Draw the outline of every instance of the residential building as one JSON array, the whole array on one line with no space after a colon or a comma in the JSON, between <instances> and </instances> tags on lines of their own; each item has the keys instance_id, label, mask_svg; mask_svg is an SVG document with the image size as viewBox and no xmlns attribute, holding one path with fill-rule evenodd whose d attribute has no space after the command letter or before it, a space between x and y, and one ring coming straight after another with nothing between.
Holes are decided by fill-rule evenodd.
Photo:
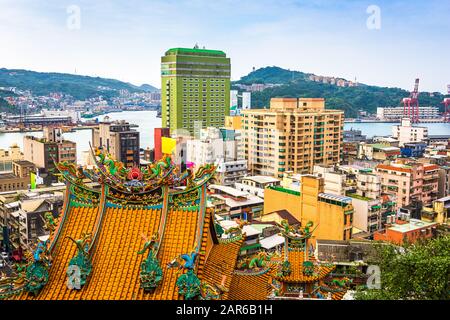
<instances>
[{"instance_id":1,"label":"residential building","mask_svg":"<svg viewBox=\"0 0 450 320\"><path fill-rule=\"evenodd\" d=\"M44 213L49 212L55 217L59 216L63 203L63 187L58 190L51 191L47 190L43 192L25 192L20 194L20 197L15 196L14 199L8 201L6 197L2 196L0 200L2 204L0 207L0 228L6 227L8 236L8 239L2 239L7 241L11 251L20 248L26 248L35 243L38 237L49 234L45 227Z\"/></svg>"},{"instance_id":2,"label":"residential building","mask_svg":"<svg viewBox=\"0 0 450 320\"><path fill-rule=\"evenodd\" d=\"M292 171L296 173L312 173L314 164L332 165L339 162L341 158L342 134L343 129L344 113L340 110L325 109L325 100L320 98L271 98L270 109L257 109L243 110L241 114L243 118L243 137L244 153L248 161L249 170L252 175L264 175L282 178L285 171Z\"/></svg>"},{"instance_id":3,"label":"residential building","mask_svg":"<svg viewBox=\"0 0 450 320\"><path fill-rule=\"evenodd\" d=\"M235 182L235 188L239 190L259 197L264 198L264 191L266 187L280 185L280 180L269 176L247 176L242 178L240 182Z\"/></svg>"},{"instance_id":4,"label":"residential building","mask_svg":"<svg viewBox=\"0 0 450 320\"><path fill-rule=\"evenodd\" d=\"M356 191L355 193L361 196L373 199L378 199L381 195L381 183L380 178L377 174L373 173L372 169L360 169L356 175Z\"/></svg>"},{"instance_id":5,"label":"residential building","mask_svg":"<svg viewBox=\"0 0 450 320\"><path fill-rule=\"evenodd\" d=\"M400 147L401 153L402 157L411 157L418 158L422 157L427 146L427 144L423 142L411 142L407 143L404 143L403 147L401 149Z\"/></svg>"},{"instance_id":6,"label":"residential building","mask_svg":"<svg viewBox=\"0 0 450 320\"><path fill-rule=\"evenodd\" d=\"M401 153L400 148L378 143L374 144L368 144L363 142L358 145L358 159L379 161L392 160L398 157Z\"/></svg>"},{"instance_id":7,"label":"residential building","mask_svg":"<svg viewBox=\"0 0 450 320\"><path fill-rule=\"evenodd\" d=\"M234 161L219 162L217 166L216 173L216 182L221 185L228 186L235 186L235 184L242 180L243 177L247 175L247 160L236 160Z\"/></svg>"},{"instance_id":8,"label":"residential building","mask_svg":"<svg viewBox=\"0 0 450 320\"><path fill-rule=\"evenodd\" d=\"M213 208L218 215L227 220L239 219L251 221L260 217L263 211L264 204L264 200L261 198L228 186L215 185L211 185L207 187L210 192L209 197L209 206Z\"/></svg>"},{"instance_id":9,"label":"residential building","mask_svg":"<svg viewBox=\"0 0 450 320\"><path fill-rule=\"evenodd\" d=\"M396 161L389 164L379 164L376 168L376 172L381 178L382 194L391 194L395 196L397 200L397 208L406 206L414 200L423 202L424 204L428 204L437 199L438 193L439 166L431 164L427 164L416 162Z\"/></svg>"},{"instance_id":10,"label":"residential building","mask_svg":"<svg viewBox=\"0 0 450 320\"><path fill-rule=\"evenodd\" d=\"M109 117L105 117L103 122L99 123L98 127L92 129L92 137L93 147L103 148L105 150L115 159L124 163L127 168L140 165L139 157L140 159L140 135L137 130L131 129L131 125L127 122L123 121L117 121L113 122L109 121Z\"/></svg>"},{"instance_id":11,"label":"residential building","mask_svg":"<svg viewBox=\"0 0 450 320\"><path fill-rule=\"evenodd\" d=\"M438 197L441 198L450 195L450 166L445 165L447 166L440 166L439 173L438 193Z\"/></svg>"},{"instance_id":12,"label":"residential building","mask_svg":"<svg viewBox=\"0 0 450 320\"><path fill-rule=\"evenodd\" d=\"M428 127L412 126L410 118L402 118L401 125L394 125L392 128L392 137L400 142L398 146L403 147L405 143L416 142L421 142L427 140L428 136Z\"/></svg>"},{"instance_id":13,"label":"residential building","mask_svg":"<svg viewBox=\"0 0 450 320\"><path fill-rule=\"evenodd\" d=\"M241 150L241 135L239 131L214 128L213 126L200 130L200 137L196 139L190 139L186 141L186 146L187 162L192 162L196 167L205 164L211 164L239 160L244 160Z\"/></svg>"},{"instance_id":14,"label":"residential building","mask_svg":"<svg viewBox=\"0 0 450 320\"><path fill-rule=\"evenodd\" d=\"M0 149L0 171L10 171L12 167L12 161L17 160L22 160L23 158L23 154L21 151L19 146L15 143L8 148L8 150L2 149Z\"/></svg>"},{"instance_id":15,"label":"residential building","mask_svg":"<svg viewBox=\"0 0 450 320\"><path fill-rule=\"evenodd\" d=\"M431 222L427 222L422 220L414 219L410 219L402 220L398 219L395 223L389 226L383 231L374 233L374 240L378 241L378 240L390 242L400 245L407 243L414 243L420 239L428 239L434 237L436 233L437 223Z\"/></svg>"},{"instance_id":16,"label":"residential building","mask_svg":"<svg viewBox=\"0 0 450 320\"><path fill-rule=\"evenodd\" d=\"M382 230L388 221L396 216L395 207L395 203L391 201L384 202L379 198L370 198L361 196L357 194L348 194L348 196L352 198L352 204L354 209L353 220L353 226L363 231L368 233L369 237L373 236L374 232Z\"/></svg>"},{"instance_id":17,"label":"residential building","mask_svg":"<svg viewBox=\"0 0 450 320\"><path fill-rule=\"evenodd\" d=\"M35 169L34 164L28 161L24 160L17 160L12 162L12 172L8 172L0 173L0 192L9 191L20 190L29 189L31 171L32 173Z\"/></svg>"},{"instance_id":18,"label":"residential building","mask_svg":"<svg viewBox=\"0 0 450 320\"><path fill-rule=\"evenodd\" d=\"M450 215L450 195L445 196L447 197L443 197L433 201L432 205L427 205L422 207L421 220L432 222L436 222L442 224L449 225L450 221L449 219Z\"/></svg>"},{"instance_id":19,"label":"residential building","mask_svg":"<svg viewBox=\"0 0 450 320\"><path fill-rule=\"evenodd\" d=\"M340 172L333 166L325 166L315 165L313 170L313 174L324 179L324 192L337 195L345 195L348 189L346 184L347 180L347 176L344 172Z\"/></svg>"},{"instance_id":20,"label":"residential building","mask_svg":"<svg viewBox=\"0 0 450 320\"><path fill-rule=\"evenodd\" d=\"M301 192L295 191L278 186L266 187L264 201L264 212L270 213L274 211L285 210L289 211L297 220L301 221L302 226L306 225L309 221L313 222L313 226L315 239L346 240L352 238L352 230L353 212L352 199L349 197L324 193L324 179L310 175L305 175L301 177Z\"/></svg>"},{"instance_id":21,"label":"residential building","mask_svg":"<svg viewBox=\"0 0 450 320\"><path fill-rule=\"evenodd\" d=\"M387 121L397 121L401 120L404 116L404 107L377 107L377 119ZM419 119L437 119L441 117L441 115L439 111L439 107L425 106L419 106Z\"/></svg>"},{"instance_id":22,"label":"residential building","mask_svg":"<svg viewBox=\"0 0 450 320\"><path fill-rule=\"evenodd\" d=\"M62 129L55 127L45 127L43 130L43 137L39 138L31 136L24 136L24 159L33 163L43 178L46 184L56 181L55 177L52 173L55 167L55 162L77 162L76 143L64 139Z\"/></svg>"},{"instance_id":23,"label":"residential building","mask_svg":"<svg viewBox=\"0 0 450 320\"><path fill-rule=\"evenodd\" d=\"M195 124L199 123L202 127L223 127L225 116L230 115L230 79L231 69L230 60L223 51L200 49L196 47L192 49L184 48L170 48L161 59L161 83L162 127L170 128L171 133L181 129L187 130L192 136L195 132Z\"/></svg>"},{"instance_id":24,"label":"residential building","mask_svg":"<svg viewBox=\"0 0 450 320\"><path fill-rule=\"evenodd\" d=\"M361 142L366 140L366 135L361 135L362 131L360 130L354 130L352 127L351 130L344 130L343 133L343 142Z\"/></svg>"},{"instance_id":25,"label":"residential building","mask_svg":"<svg viewBox=\"0 0 450 320\"><path fill-rule=\"evenodd\" d=\"M225 123L224 127L227 129L236 130L241 130L242 128L242 117L240 116L226 116L225 119Z\"/></svg>"}]
</instances>

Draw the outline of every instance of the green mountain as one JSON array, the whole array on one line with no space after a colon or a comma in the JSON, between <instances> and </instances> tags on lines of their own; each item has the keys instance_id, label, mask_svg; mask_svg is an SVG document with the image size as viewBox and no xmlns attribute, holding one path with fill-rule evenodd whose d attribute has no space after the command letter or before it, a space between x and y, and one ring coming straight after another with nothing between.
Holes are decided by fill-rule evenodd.
<instances>
[{"instance_id":1,"label":"green mountain","mask_svg":"<svg viewBox=\"0 0 450 320\"><path fill-rule=\"evenodd\" d=\"M252 107L257 108L262 108L268 106L271 97L321 97L326 99L326 107L332 109L341 109L345 111L346 117L356 117L358 110L362 110L375 113L377 107L394 106L400 106L402 98L409 96L409 92L399 88L391 88L365 85L361 84L355 87L340 87L333 85L316 82L309 80L308 74L297 71L292 71L276 67L265 67L252 72L233 83L233 88L238 89L234 84L269 83L283 84L280 86L266 89L260 92L252 93ZM420 92L419 99L419 105L430 106L437 106L443 108L442 103L444 96L440 93L436 92L431 95L427 92Z\"/></svg>"},{"instance_id":2,"label":"green mountain","mask_svg":"<svg viewBox=\"0 0 450 320\"><path fill-rule=\"evenodd\" d=\"M152 86L148 84L144 84L139 87L139 88L144 91L147 92L154 92L159 90L153 86Z\"/></svg>"},{"instance_id":3,"label":"green mountain","mask_svg":"<svg viewBox=\"0 0 450 320\"><path fill-rule=\"evenodd\" d=\"M152 88L156 90L154 87L147 85L142 88L131 84L116 80L97 77L84 76L60 73L46 73L23 70L15 69L10 69L0 68L0 87L16 87L20 90L29 90L35 95L47 95L53 92L58 92L70 95L76 99L83 100L101 95L107 99L114 97L119 95L119 90L127 90L131 92L142 92Z\"/></svg>"}]
</instances>

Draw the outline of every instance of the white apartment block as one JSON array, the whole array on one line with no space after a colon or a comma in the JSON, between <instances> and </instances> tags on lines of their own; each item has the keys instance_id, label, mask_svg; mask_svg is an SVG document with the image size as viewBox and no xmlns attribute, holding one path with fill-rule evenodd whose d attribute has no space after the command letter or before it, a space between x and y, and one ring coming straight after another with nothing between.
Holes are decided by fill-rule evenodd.
<instances>
[{"instance_id":1,"label":"white apartment block","mask_svg":"<svg viewBox=\"0 0 450 320\"><path fill-rule=\"evenodd\" d=\"M343 173L337 172L334 167L323 166L315 165L313 169L313 174L320 177L324 178L324 192L326 193L345 196L346 190L347 190L346 185L346 180L347 176Z\"/></svg>"},{"instance_id":2,"label":"white apartment block","mask_svg":"<svg viewBox=\"0 0 450 320\"><path fill-rule=\"evenodd\" d=\"M369 172L365 172L361 169L357 175L356 174L357 192L356 192L359 196L375 199L381 196L381 184L380 177L377 175Z\"/></svg>"},{"instance_id":3,"label":"white apartment block","mask_svg":"<svg viewBox=\"0 0 450 320\"><path fill-rule=\"evenodd\" d=\"M212 127L209 127L205 129L201 129L199 139L186 140L186 162L192 162L197 167L206 164L217 164L241 159L240 143L240 131L220 129Z\"/></svg>"},{"instance_id":4,"label":"white apartment block","mask_svg":"<svg viewBox=\"0 0 450 320\"><path fill-rule=\"evenodd\" d=\"M398 140L401 148L405 143L416 142L420 142L426 140L428 137L428 127L412 126L410 118L402 118L401 125L396 125L392 126L392 137Z\"/></svg>"},{"instance_id":5,"label":"white apartment block","mask_svg":"<svg viewBox=\"0 0 450 320\"><path fill-rule=\"evenodd\" d=\"M240 182L235 182L235 188L240 191L249 193L249 194L257 196L264 199L264 188L271 186L280 186L280 180L276 178L269 176L248 176L243 178Z\"/></svg>"},{"instance_id":6,"label":"white apartment block","mask_svg":"<svg viewBox=\"0 0 450 320\"><path fill-rule=\"evenodd\" d=\"M247 160L237 160L224 162L219 163L216 172L216 180L218 184L226 186L233 186L243 178L247 173Z\"/></svg>"},{"instance_id":7,"label":"white apartment block","mask_svg":"<svg viewBox=\"0 0 450 320\"><path fill-rule=\"evenodd\" d=\"M401 120L404 116L403 111L403 107L377 107L377 119L382 120L392 121L396 121ZM435 119L440 117L441 115L438 107L426 106L419 106L419 119Z\"/></svg>"}]
</instances>

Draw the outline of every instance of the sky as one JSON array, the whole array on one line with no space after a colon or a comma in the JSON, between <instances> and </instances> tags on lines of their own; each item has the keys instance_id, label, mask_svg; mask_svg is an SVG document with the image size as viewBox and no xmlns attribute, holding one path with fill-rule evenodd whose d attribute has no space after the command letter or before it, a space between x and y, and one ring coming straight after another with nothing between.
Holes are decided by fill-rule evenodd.
<instances>
[{"instance_id":1,"label":"sky","mask_svg":"<svg viewBox=\"0 0 450 320\"><path fill-rule=\"evenodd\" d=\"M416 77L420 78L420 90L445 92L450 80L450 0L369 0L146 0L0 0L0 67L25 69L46 72L61 72L112 78L139 85L145 83L160 87L160 59L167 49L174 47L193 47L196 43L202 48L224 50L232 63L232 80L236 80L250 72L253 67L277 66L319 75L336 76L372 85L412 89Z\"/></svg>"}]
</instances>

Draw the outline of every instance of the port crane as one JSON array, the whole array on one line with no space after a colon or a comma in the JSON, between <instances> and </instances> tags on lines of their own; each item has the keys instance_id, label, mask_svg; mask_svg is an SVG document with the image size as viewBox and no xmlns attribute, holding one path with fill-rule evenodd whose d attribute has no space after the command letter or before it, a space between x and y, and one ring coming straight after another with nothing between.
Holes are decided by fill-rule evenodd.
<instances>
[{"instance_id":1,"label":"port crane","mask_svg":"<svg viewBox=\"0 0 450 320\"><path fill-rule=\"evenodd\" d=\"M415 81L415 83L414 90L409 94L411 95L407 98L403 98L402 100L403 106L403 116L411 119L411 123L418 123L419 121L419 100L418 102L419 93L418 89L419 85L419 79L418 77Z\"/></svg>"}]
</instances>

